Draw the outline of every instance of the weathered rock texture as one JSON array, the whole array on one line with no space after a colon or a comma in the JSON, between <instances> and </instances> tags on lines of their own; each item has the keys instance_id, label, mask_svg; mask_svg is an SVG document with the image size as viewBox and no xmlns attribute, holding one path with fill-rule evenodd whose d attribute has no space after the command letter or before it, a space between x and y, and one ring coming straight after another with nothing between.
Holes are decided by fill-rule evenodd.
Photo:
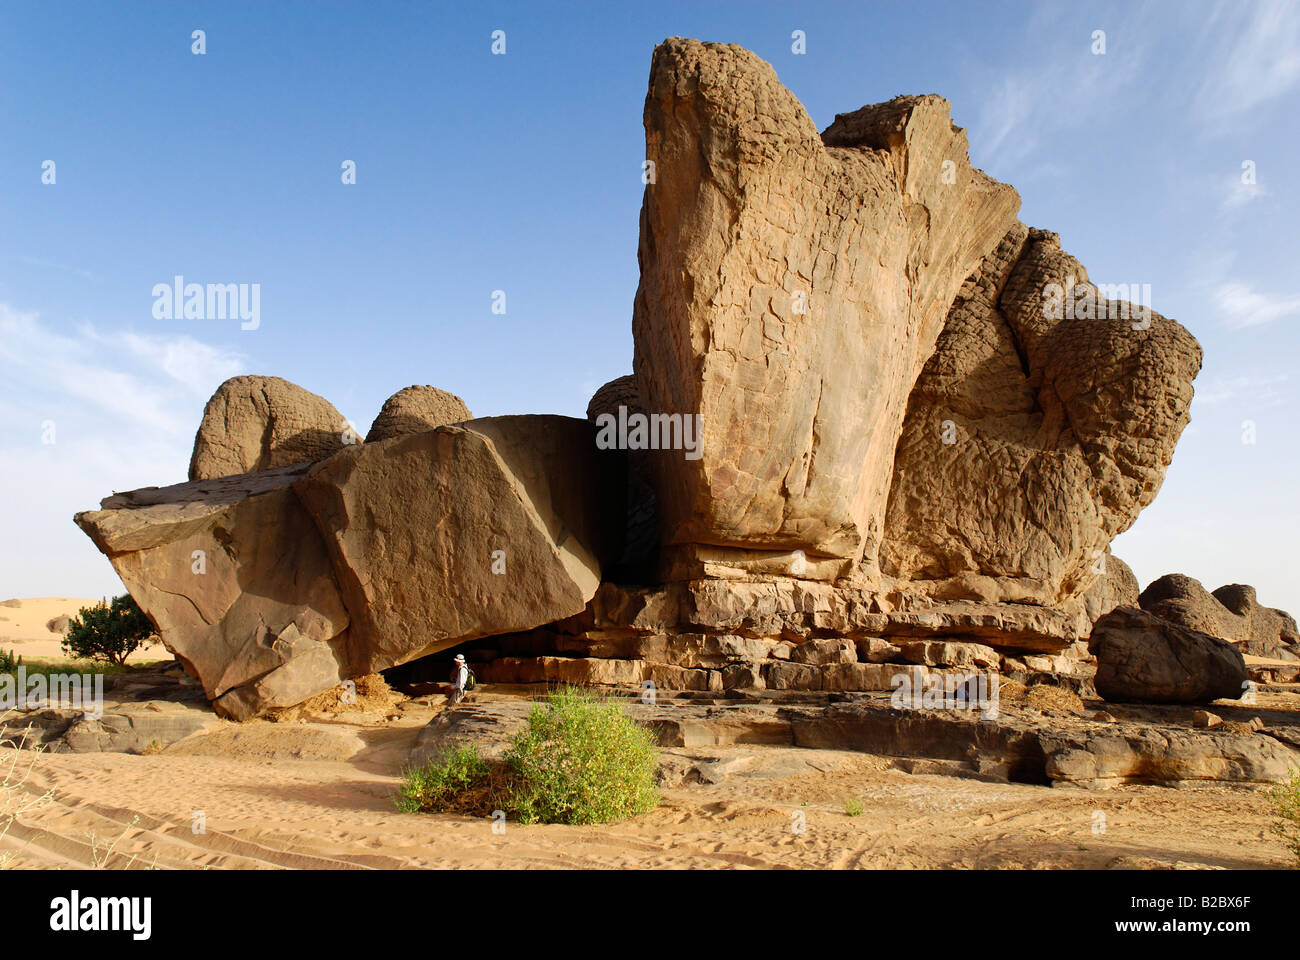
<instances>
[{"instance_id":1,"label":"weathered rock texture","mask_svg":"<svg viewBox=\"0 0 1300 960\"><path fill-rule=\"evenodd\" d=\"M794 551L844 562L813 568L814 575L837 576L863 553L872 563L881 534L892 463L909 393L962 282L1012 225L1020 202L1015 191L970 167L965 133L950 122L948 102L936 96L904 97L838 117L823 136L766 62L740 47L671 38L655 50L644 116L653 179L644 193L639 252L641 279L634 306L635 373L643 402L651 411L700 415L704 456L692 461L673 450L654 456L663 543L692 556L694 544L737 552L737 562Z\"/></svg>"},{"instance_id":2,"label":"weathered rock texture","mask_svg":"<svg viewBox=\"0 0 1300 960\"><path fill-rule=\"evenodd\" d=\"M224 381L208 402L196 436L189 472L189 480L202 480L260 471L324 459L348 444L360 441L341 414L326 400L286 380L267 376L240 376Z\"/></svg>"},{"instance_id":3,"label":"weathered rock texture","mask_svg":"<svg viewBox=\"0 0 1300 960\"><path fill-rule=\"evenodd\" d=\"M227 713L240 719L267 708L292 705L335 684L351 674L346 635L350 619L323 541L290 487L310 466L304 464L253 474L120 493L104 500L100 510L78 514L75 520L109 558L131 595L154 623L164 643L203 685L207 695Z\"/></svg>"},{"instance_id":4,"label":"weathered rock texture","mask_svg":"<svg viewBox=\"0 0 1300 960\"><path fill-rule=\"evenodd\" d=\"M478 637L534 627L581 612L601 581L601 561L622 545L610 536L611 516L622 516L620 454L596 451L592 426L585 421L553 416L519 416L481 419L344 450L295 483L297 493L326 541L352 621L353 668L368 673Z\"/></svg>"},{"instance_id":5,"label":"weathered rock texture","mask_svg":"<svg viewBox=\"0 0 1300 960\"><path fill-rule=\"evenodd\" d=\"M1086 693L1094 670L1084 637L1137 599L1137 581L1107 547L1156 495L1187 417L1201 349L1180 325L1094 286L1053 235L1017 222L1018 195L970 166L966 138L940 96L906 96L839 116L822 134L765 62L739 47L671 38L655 50L644 112L649 167L637 248L642 274L634 305L634 372L597 390L585 421L542 416L473 419L461 399L431 387L410 387L389 398L362 445L329 403L277 378L235 377L210 400L196 441L191 484L118 496L78 520L108 555L164 637L229 715L245 716L303 699L335 683L474 640L483 680L655 685L696 690L886 690L898 672L1001 670L1015 676L1052 675ZM699 449L597 450L595 421L622 409L633 416L698 418ZM1286 650L1295 624L1259 607L1244 588L1226 588L1214 628L1258 649ZM1150 655L1132 669L1154 671L1153 689L1168 680ZM187 572L196 550L208 558L207 580Z\"/></svg>"},{"instance_id":6,"label":"weathered rock texture","mask_svg":"<svg viewBox=\"0 0 1300 960\"><path fill-rule=\"evenodd\" d=\"M1225 585L1210 593L1196 580L1181 574L1168 574L1152 582L1142 593L1139 600L1141 608L1165 620L1238 644L1244 653L1262 657L1300 660L1300 638L1294 618L1287 612L1259 605L1254 587L1238 584Z\"/></svg>"},{"instance_id":7,"label":"weathered rock texture","mask_svg":"<svg viewBox=\"0 0 1300 960\"><path fill-rule=\"evenodd\" d=\"M472 419L472 415L462 399L455 395L428 385L414 385L403 389L388 399L372 424L366 438L367 443L428 431L440 426L459 423Z\"/></svg>"},{"instance_id":8,"label":"weathered rock texture","mask_svg":"<svg viewBox=\"0 0 1300 960\"><path fill-rule=\"evenodd\" d=\"M1119 607L1102 617L1094 627L1089 646L1097 661L1095 684L1098 693L1107 700L1161 703L1203 703L1218 699L1239 699L1247 688L1248 674L1242 654L1235 646L1221 639L1170 622L1137 608Z\"/></svg>"},{"instance_id":9,"label":"weathered rock texture","mask_svg":"<svg viewBox=\"0 0 1300 960\"><path fill-rule=\"evenodd\" d=\"M225 714L240 719L299 702L339 683L479 636L528 629L581 612L599 586L602 560L622 545L608 533L611 515L622 516L623 459L619 453L597 454L588 422L560 417L529 416L485 419L374 444L352 445L321 465L301 464L269 471L117 494L75 519L110 560L167 645Z\"/></svg>"},{"instance_id":10,"label":"weathered rock texture","mask_svg":"<svg viewBox=\"0 0 1300 960\"><path fill-rule=\"evenodd\" d=\"M1142 320L1130 304L1100 299L1088 317L1053 319L1044 292L1052 284L1082 290L1088 281L1084 267L1061 250L1056 235L1015 225L962 289L912 395L897 454L881 560L887 575L922 582L938 598L1057 604L1081 593L1096 577L1108 545L1156 495L1187 417L1202 352L1194 338L1176 323L1154 313Z\"/></svg>"},{"instance_id":11,"label":"weathered rock texture","mask_svg":"<svg viewBox=\"0 0 1300 960\"><path fill-rule=\"evenodd\" d=\"M1100 617L1119 606L1135 607L1139 605L1139 586L1136 576L1128 565L1118 557L1106 555L1102 563L1104 571L1082 597L1086 617L1089 624L1095 624Z\"/></svg>"}]
</instances>

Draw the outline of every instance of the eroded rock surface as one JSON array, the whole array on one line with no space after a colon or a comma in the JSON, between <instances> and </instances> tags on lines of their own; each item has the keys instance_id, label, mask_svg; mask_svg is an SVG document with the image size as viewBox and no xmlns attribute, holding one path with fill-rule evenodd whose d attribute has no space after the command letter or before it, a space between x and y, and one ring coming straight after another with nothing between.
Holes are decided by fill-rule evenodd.
<instances>
[{"instance_id":1,"label":"eroded rock surface","mask_svg":"<svg viewBox=\"0 0 1300 960\"><path fill-rule=\"evenodd\" d=\"M324 542L291 488L306 473L309 463L264 472L140 490L105 498L99 510L77 514L76 521L108 557L130 593L156 626L163 641L223 711L241 720L269 707L288 706L324 690L350 675L346 636L350 620Z\"/></svg>"},{"instance_id":2,"label":"eroded rock surface","mask_svg":"<svg viewBox=\"0 0 1300 960\"><path fill-rule=\"evenodd\" d=\"M473 418L462 398L429 385L413 385L399 391L387 400L373 422L365 439L367 443L423 432L445 425L463 422Z\"/></svg>"},{"instance_id":3,"label":"eroded rock surface","mask_svg":"<svg viewBox=\"0 0 1300 960\"><path fill-rule=\"evenodd\" d=\"M1097 660L1096 690L1106 700L1160 703L1205 703L1217 699L1239 699L1247 689L1249 675L1241 652L1233 644L1201 632L1174 624L1137 608L1119 607L1102 617L1094 627L1089 645Z\"/></svg>"},{"instance_id":4,"label":"eroded rock surface","mask_svg":"<svg viewBox=\"0 0 1300 960\"><path fill-rule=\"evenodd\" d=\"M361 440L330 402L278 376L240 376L224 381L207 403L196 437L188 477L193 481L262 471L284 466L324 459L348 444Z\"/></svg>"},{"instance_id":5,"label":"eroded rock surface","mask_svg":"<svg viewBox=\"0 0 1300 960\"><path fill-rule=\"evenodd\" d=\"M1201 347L1178 323L1094 292L1083 266L1060 249L1058 236L1016 224L962 289L912 394L896 460L881 564L885 572L945 598L1057 604L1082 593L1096 579L1108 545L1157 494L1178 439L1189 418L1193 379L1201 365ZM1056 308L1051 301L1052 284L1074 298Z\"/></svg>"},{"instance_id":6,"label":"eroded rock surface","mask_svg":"<svg viewBox=\"0 0 1300 960\"><path fill-rule=\"evenodd\" d=\"M1256 656L1300 661L1300 638L1294 618L1284 611L1260 605L1253 587L1240 584L1223 585L1211 593L1193 578L1180 574L1168 574L1154 581L1142 592L1139 602L1142 609L1171 622L1239 644L1244 653Z\"/></svg>"},{"instance_id":7,"label":"eroded rock surface","mask_svg":"<svg viewBox=\"0 0 1300 960\"><path fill-rule=\"evenodd\" d=\"M863 553L874 562L906 399L961 284L1012 225L1020 201L1014 190L970 167L965 132L951 124L948 102L937 96L903 97L838 117L822 136L767 62L738 46L671 38L655 50L644 114L648 159L655 167L643 204L639 253L641 280L634 306L635 372L643 403L654 412L700 415L704 454L696 461L669 450L653 456L664 544L691 556L694 544L736 554L734 564L795 551L844 562L812 567L814 577L840 576Z\"/></svg>"},{"instance_id":8,"label":"eroded rock surface","mask_svg":"<svg viewBox=\"0 0 1300 960\"><path fill-rule=\"evenodd\" d=\"M608 560L612 515L621 515L622 478L619 453L599 454L588 422L555 416L519 416L482 419L345 450L299 479L294 487L327 545L351 619L352 667L366 674L478 637L532 628L580 612L599 586L602 558Z\"/></svg>"}]
</instances>

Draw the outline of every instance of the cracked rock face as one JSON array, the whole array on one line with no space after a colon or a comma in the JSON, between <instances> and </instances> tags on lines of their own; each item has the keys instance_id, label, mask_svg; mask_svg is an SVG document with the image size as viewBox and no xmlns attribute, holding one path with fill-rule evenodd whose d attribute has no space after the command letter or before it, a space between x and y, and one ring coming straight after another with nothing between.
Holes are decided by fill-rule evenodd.
<instances>
[{"instance_id":1,"label":"cracked rock face","mask_svg":"<svg viewBox=\"0 0 1300 960\"><path fill-rule=\"evenodd\" d=\"M262 471L326 458L350 443L359 441L344 418L330 402L280 377L240 376L225 381L208 401L196 436L188 477L193 481Z\"/></svg>"},{"instance_id":2,"label":"cracked rock face","mask_svg":"<svg viewBox=\"0 0 1300 960\"><path fill-rule=\"evenodd\" d=\"M1015 224L962 289L912 394L897 454L881 558L883 571L902 580L921 581L931 594L945 598L1056 604L1083 592L1098 577L1106 548L1156 496L1189 413L1193 380L1202 365L1200 345L1182 326L1153 312L1143 319L1132 305L1096 297L1097 308L1054 319L1051 290L1073 288L1079 305L1091 302L1078 291L1093 290L1082 265L1061 250L1057 235Z\"/></svg>"},{"instance_id":3,"label":"cracked rock face","mask_svg":"<svg viewBox=\"0 0 1300 960\"><path fill-rule=\"evenodd\" d=\"M600 584L602 559L619 546L604 547L613 525L602 508L612 496L611 512L622 513L623 475L617 469L618 454L598 455L589 422L557 416L510 416L482 419L345 450L295 482L295 490L323 536L352 619L353 666L367 674L482 636L528 629L581 612Z\"/></svg>"},{"instance_id":4,"label":"cracked rock face","mask_svg":"<svg viewBox=\"0 0 1300 960\"><path fill-rule=\"evenodd\" d=\"M352 445L324 462L115 495L75 520L109 559L162 638L224 714L239 720L298 703L341 682L482 636L529 629L581 612L600 584L602 564L621 547L609 516L621 516L625 480L620 453L599 454L590 423L565 417L521 416L483 419L372 444Z\"/></svg>"},{"instance_id":5,"label":"cracked rock face","mask_svg":"<svg viewBox=\"0 0 1300 960\"><path fill-rule=\"evenodd\" d=\"M652 180L644 194L639 251L641 279L634 306L635 374L647 410L700 416L704 455L689 461L678 451L660 451L654 459L664 545L687 555L707 546L714 561L733 553L738 565L800 550L809 558L843 561L814 567L814 576L835 576L863 554L873 564L883 527L892 463L911 387L931 351L959 286L1014 223L1019 196L969 165L965 132L951 123L948 102L937 96L904 97L839 117L822 135L768 64L739 46L670 39L655 50L644 117Z\"/></svg>"},{"instance_id":6,"label":"cracked rock face","mask_svg":"<svg viewBox=\"0 0 1300 960\"><path fill-rule=\"evenodd\" d=\"M268 708L293 705L350 677L347 647L348 615L322 538L290 487L309 467L305 464L258 473L134 491L105 498L99 510L77 514L76 522L108 557L134 599L154 623L166 645L201 683L208 697L227 714L242 719Z\"/></svg>"}]
</instances>

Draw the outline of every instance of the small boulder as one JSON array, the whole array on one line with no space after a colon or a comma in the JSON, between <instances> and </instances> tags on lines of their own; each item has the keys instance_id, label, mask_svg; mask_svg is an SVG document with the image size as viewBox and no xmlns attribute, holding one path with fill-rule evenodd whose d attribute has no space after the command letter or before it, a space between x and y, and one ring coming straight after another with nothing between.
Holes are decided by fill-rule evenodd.
<instances>
[{"instance_id":1,"label":"small boulder","mask_svg":"<svg viewBox=\"0 0 1300 960\"><path fill-rule=\"evenodd\" d=\"M460 397L432 386L424 385L413 385L399 391L388 399L373 422L365 439L369 443L432 430L445 425L464 422L472 419L472 414Z\"/></svg>"},{"instance_id":2,"label":"small boulder","mask_svg":"<svg viewBox=\"0 0 1300 960\"><path fill-rule=\"evenodd\" d=\"M324 459L346 446L360 440L348 422L329 401L277 376L238 376L223 382L207 403L195 440L189 472L191 482L267 470Z\"/></svg>"}]
</instances>

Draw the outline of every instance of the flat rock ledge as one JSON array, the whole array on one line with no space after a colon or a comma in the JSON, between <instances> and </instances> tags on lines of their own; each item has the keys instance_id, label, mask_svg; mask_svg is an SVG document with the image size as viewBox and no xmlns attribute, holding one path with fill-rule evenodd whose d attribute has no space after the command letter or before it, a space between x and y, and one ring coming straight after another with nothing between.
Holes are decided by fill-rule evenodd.
<instances>
[{"instance_id":1,"label":"flat rock ledge","mask_svg":"<svg viewBox=\"0 0 1300 960\"><path fill-rule=\"evenodd\" d=\"M1300 724L1294 714L1278 711L1256 711L1270 716L1256 731L1237 723L1231 732L1193 728L1179 710L1127 710L1127 717L1041 710L1003 702L993 716L970 709L898 709L885 694L826 696L803 694L801 703L793 696L730 698L684 696L649 704L628 700L626 713L656 730L662 749L746 745L856 751L899 759L901 768L916 773L938 773L996 781L1100 789L1133 783L1186 787L1211 784L1256 785L1284 781L1300 764ZM420 733L407 761L414 765L462 744L475 743L485 757L500 759L535 703L525 698L482 693L436 716Z\"/></svg>"}]
</instances>

